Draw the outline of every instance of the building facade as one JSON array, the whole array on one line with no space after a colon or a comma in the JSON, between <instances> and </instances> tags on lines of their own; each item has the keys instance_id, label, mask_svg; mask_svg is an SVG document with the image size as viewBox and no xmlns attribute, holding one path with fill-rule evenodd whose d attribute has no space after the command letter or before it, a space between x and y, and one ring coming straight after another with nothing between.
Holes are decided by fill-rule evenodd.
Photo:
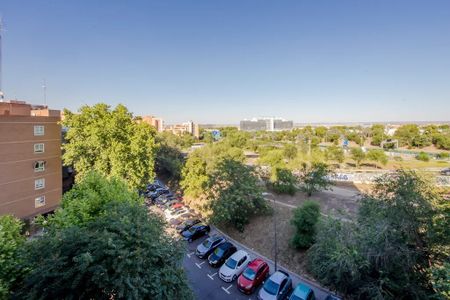
<instances>
[{"instance_id":1,"label":"building facade","mask_svg":"<svg viewBox=\"0 0 450 300\"><path fill-rule=\"evenodd\" d=\"M32 217L36 215L52 211L60 204L62 193L61 131L60 120L60 112L56 110L51 110L44 106L33 106L21 101L11 101L7 102L0 102L0 215L10 214L23 219Z\"/></svg>"},{"instance_id":2,"label":"building facade","mask_svg":"<svg viewBox=\"0 0 450 300\"><path fill-rule=\"evenodd\" d=\"M152 116L143 116L142 119L142 121L154 127L158 132L162 132L164 129L164 123L162 118L160 118Z\"/></svg>"},{"instance_id":3,"label":"building facade","mask_svg":"<svg viewBox=\"0 0 450 300\"><path fill-rule=\"evenodd\" d=\"M185 122L181 124L169 125L165 127L165 130L173 133L177 135L182 135L186 133L190 134L197 138L199 138L199 126L190 120L189 122Z\"/></svg>"},{"instance_id":4,"label":"building facade","mask_svg":"<svg viewBox=\"0 0 450 300\"><path fill-rule=\"evenodd\" d=\"M293 127L293 121L290 121L279 118L271 117L267 117L263 118L255 118L248 120L242 120L240 123L240 130L245 131L276 131L291 130Z\"/></svg>"}]
</instances>

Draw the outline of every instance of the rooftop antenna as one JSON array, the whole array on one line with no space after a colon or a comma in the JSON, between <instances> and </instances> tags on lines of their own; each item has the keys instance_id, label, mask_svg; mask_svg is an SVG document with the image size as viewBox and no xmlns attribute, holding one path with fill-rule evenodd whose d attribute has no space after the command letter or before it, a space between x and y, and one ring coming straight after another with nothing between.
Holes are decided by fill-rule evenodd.
<instances>
[{"instance_id":1,"label":"rooftop antenna","mask_svg":"<svg viewBox=\"0 0 450 300\"><path fill-rule=\"evenodd\" d=\"M47 106L47 89L46 80L44 77L42 88L43 88L44 102L44 106Z\"/></svg>"},{"instance_id":2,"label":"rooftop antenna","mask_svg":"<svg viewBox=\"0 0 450 300\"><path fill-rule=\"evenodd\" d=\"M4 100L4 95L2 87L2 32L4 31L3 27L3 20L1 16L0 17L0 102L3 102Z\"/></svg>"}]
</instances>

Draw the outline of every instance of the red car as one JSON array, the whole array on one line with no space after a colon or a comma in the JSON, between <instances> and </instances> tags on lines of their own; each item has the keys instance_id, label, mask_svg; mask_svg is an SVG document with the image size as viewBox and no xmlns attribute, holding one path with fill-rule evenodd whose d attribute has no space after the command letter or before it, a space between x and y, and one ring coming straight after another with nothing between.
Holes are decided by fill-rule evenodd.
<instances>
[{"instance_id":1,"label":"red car","mask_svg":"<svg viewBox=\"0 0 450 300\"><path fill-rule=\"evenodd\" d=\"M269 274L269 267L267 263L263 260L258 257L250 262L246 268L238 278L237 283L238 289L242 292L246 294L251 294L266 278Z\"/></svg>"}]
</instances>

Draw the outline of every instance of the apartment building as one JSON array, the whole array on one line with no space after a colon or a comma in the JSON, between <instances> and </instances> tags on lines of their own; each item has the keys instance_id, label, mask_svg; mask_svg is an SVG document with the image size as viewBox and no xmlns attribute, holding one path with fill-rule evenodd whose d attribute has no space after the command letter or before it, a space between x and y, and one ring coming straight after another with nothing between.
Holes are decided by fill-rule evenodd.
<instances>
[{"instance_id":1,"label":"apartment building","mask_svg":"<svg viewBox=\"0 0 450 300\"><path fill-rule=\"evenodd\" d=\"M10 214L23 219L32 217L38 214L49 212L53 210L60 204L62 193L61 131L60 120L60 111L49 109L45 106L34 106L22 101L0 102L0 215Z\"/></svg>"},{"instance_id":2,"label":"apartment building","mask_svg":"<svg viewBox=\"0 0 450 300\"><path fill-rule=\"evenodd\" d=\"M162 132L164 129L164 123L162 118L160 118L152 116L143 116L142 119L142 121L154 127L158 132Z\"/></svg>"},{"instance_id":3,"label":"apartment building","mask_svg":"<svg viewBox=\"0 0 450 300\"><path fill-rule=\"evenodd\" d=\"M177 135L182 135L186 133L190 134L197 138L199 138L200 134L199 133L199 126L190 120L189 122L185 122L180 124L168 125L165 127L165 131L169 131Z\"/></svg>"}]
</instances>

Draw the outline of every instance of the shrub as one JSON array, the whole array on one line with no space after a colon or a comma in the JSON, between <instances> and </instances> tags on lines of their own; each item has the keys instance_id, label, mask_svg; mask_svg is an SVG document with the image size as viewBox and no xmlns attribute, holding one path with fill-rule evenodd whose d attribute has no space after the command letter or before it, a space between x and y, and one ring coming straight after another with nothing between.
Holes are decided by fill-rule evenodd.
<instances>
[{"instance_id":1,"label":"shrub","mask_svg":"<svg viewBox=\"0 0 450 300\"><path fill-rule=\"evenodd\" d=\"M296 231L291 241L292 245L296 248L309 248L313 244L315 236L316 230L316 225L319 219L320 215L320 205L314 201L309 200L304 202L302 206L295 209L293 218L291 220L291 224L295 227Z\"/></svg>"},{"instance_id":2,"label":"shrub","mask_svg":"<svg viewBox=\"0 0 450 300\"><path fill-rule=\"evenodd\" d=\"M290 170L282 168L276 168L275 173L272 179L273 179L272 186L274 191L279 194L287 194L294 195L296 191L296 187L297 179L292 173Z\"/></svg>"},{"instance_id":3,"label":"shrub","mask_svg":"<svg viewBox=\"0 0 450 300\"><path fill-rule=\"evenodd\" d=\"M450 153L444 152L440 152L442 153L437 154L437 158L440 159L449 159L450 157Z\"/></svg>"},{"instance_id":4,"label":"shrub","mask_svg":"<svg viewBox=\"0 0 450 300\"><path fill-rule=\"evenodd\" d=\"M403 161L403 158L400 156L394 156L393 160L394 159L396 161Z\"/></svg>"},{"instance_id":5,"label":"shrub","mask_svg":"<svg viewBox=\"0 0 450 300\"><path fill-rule=\"evenodd\" d=\"M430 159L428 154L424 152L420 152L417 156L416 154L416 159L421 161L428 162L429 160Z\"/></svg>"}]
</instances>

